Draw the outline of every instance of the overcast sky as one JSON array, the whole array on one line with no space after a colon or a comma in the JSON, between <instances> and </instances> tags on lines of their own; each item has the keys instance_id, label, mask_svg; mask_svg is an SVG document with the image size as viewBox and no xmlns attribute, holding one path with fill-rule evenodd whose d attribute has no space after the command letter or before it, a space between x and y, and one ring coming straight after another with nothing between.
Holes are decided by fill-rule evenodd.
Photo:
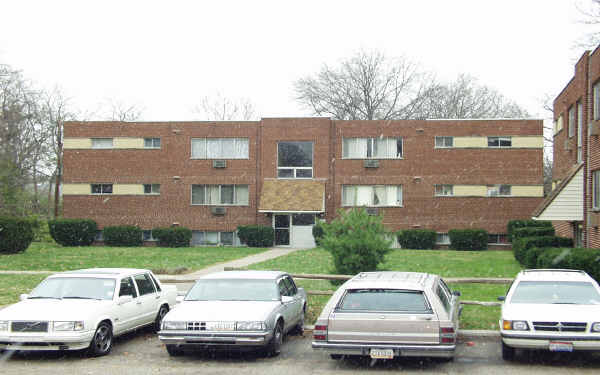
<instances>
[{"instance_id":1,"label":"overcast sky","mask_svg":"<svg viewBox=\"0 0 600 375\"><path fill-rule=\"evenodd\" d=\"M229 97L248 97L254 104L258 115L264 117L311 115L308 110L300 107L294 100L293 81L319 70L324 63L334 64L360 50L380 50L390 57L405 56L422 64L424 69L434 71L439 79L451 79L459 73L468 73L512 99L539 117L544 116L538 100L546 93L557 95L572 76L574 63L582 51L573 48L574 42L583 35L585 27L577 22L580 16L575 5L586 0L504 0L318 1L225 1L132 1L52 0L48 1L2 0L0 4L0 62L22 70L25 76L45 87L59 86L81 110L92 111L109 98L142 106L144 120L200 120L193 110L200 98L218 91Z\"/></svg>"}]
</instances>

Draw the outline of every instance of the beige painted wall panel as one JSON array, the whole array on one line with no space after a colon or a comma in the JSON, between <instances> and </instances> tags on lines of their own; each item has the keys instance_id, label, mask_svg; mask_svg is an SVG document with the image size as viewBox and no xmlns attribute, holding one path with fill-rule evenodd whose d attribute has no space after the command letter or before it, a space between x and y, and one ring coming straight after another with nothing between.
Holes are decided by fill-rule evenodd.
<instances>
[{"instance_id":1,"label":"beige painted wall panel","mask_svg":"<svg viewBox=\"0 0 600 375\"><path fill-rule=\"evenodd\" d=\"M543 185L531 186L523 186L513 185L511 188L511 195L518 197L543 197Z\"/></svg>"},{"instance_id":2,"label":"beige painted wall panel","mask_svg":"<svg viewBox=\"0 0 600 375\"><path fill-rule=\"evenodd\" d=\"M143 185L139 184L116 184L114 185L113 186L113 194L118 195L140 195L144 194L143 187Z\"/></svg>"},{"instance_id":3,"label":"beige painted wall panel","mask_svg":"<svg viewBox=\"0 0 600 375\"><path fill-rule=\"evenodd\" d=\"M512 139L512 147L527 148L543 148L543 137L539 136L539 137L535 136L527 137L517 137L513 136Z\"/></svg>"},{"instance_id":4,"label":"beige painted wall panel","mask_svg":"<svg viewBox=\"0 0 600 375\"><path fill-rule=\"evenodd\" d=\"M454 148L468 148L472 147L481 148L487 148L487 137L454 137Z\"/></svg>"},{"instance_id":5,"label":"beige painted wall panel","mask_svg":"<svg viewBox=\"0 0 600 375\"><path fill-rule=\"evenodd\" d=\"M92 146L91 139L89 138L64 138L63 143L63 149L90 149Z\"/></svg>"},{"instance_id":6,"label":"beige painted wall panel","mask_svg":"<svg viewBox=\"0 0 600 375\"><path fill-rule=\"evenodd\" d=\"M131 149L132 148L144 148L144 139L142 138L116 138L112 141L114 142L113 144L114 148L121 148L119 149L127 148Z\"/></svg>"},{"instance_id":7,"label":"beige painted wall panel","mask_svg":"<svg viewBox=\"0 0 600 375\"><path fill-rule=\"evenodd\" d=\"M487 196L487 185L454 185L453 190L455 196Z\"/></svg>"},{"instance_id":8,"label":"beige painted wall panel","mask_svg":"<svg viewBox=\"0 0 600 375\"><path fill-rule=\"evenodd\" d=\"M91 185L89 184L63 184L62 189L62 194L65 195L87 195L91 194Z\"/></svg>"}]
</instances>

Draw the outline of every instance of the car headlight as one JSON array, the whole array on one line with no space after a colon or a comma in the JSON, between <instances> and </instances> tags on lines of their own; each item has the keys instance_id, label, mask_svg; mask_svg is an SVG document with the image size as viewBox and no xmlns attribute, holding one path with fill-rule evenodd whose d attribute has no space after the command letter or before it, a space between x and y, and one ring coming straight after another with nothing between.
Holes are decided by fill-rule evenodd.
<instances>
[{"instance_id":1,"label":"car headlight","mask_svg":"<svg viewBox=\"0 0 600 375\"><path fill-rule=\"evenodd\" d=\"M53 327L54 331L80 331L84 329L84 322L82 321L54 321L53 323Z\"/></svg>"},{"instance_id":2,"label":"car headlight","mask_svg":"<svg viewBox=\"0 0 600 375\"><path fill-rule=\"evenodd\" d=\"M600 332L600 322L596 322L592 324L591 329L592 332ZM1 321L0 323L1 325Z\"/></svg>"},{"instance_id":3,"label":"car headlight","mask_svg":"<svg viewBox=\"0 0 600 375\"><path fill-rule=\"evenodd\" d=\"M525 331L530 330L526 321L519 321L503 320L503 329L506 330L510 330Z\"/></svg>"},{"instance_id":4,"label":"car headlight","mask_svg":"<svg viewBox=\"0 0 600 375\"><path fill-rule=\"evenodd\" d=\"M245 331L245 330L252 331L262 331L266 329L266 325L264 322L256 321L239 321L241 322L236 322L236 330Z\"/></svg>"},{"instance_id":5,"label":"car headlight","mask_svg":"<svg viewBox=\"0 0 600 375\"><path fill-rule=\"evenodd\" d=\"M0 331L8 331L8 321L0 321Z\"/></svg>"},{"instance_id":6,"label":"car headlight","mask_svg":"<svg viewBox=\"0 0 600 375\"><path fill-rule=\"evenodd\" d=\"M162 330L186 330L187 328L187 322L181 321L169 321L163 320L162 325Z\"/></svg>"}]
</instances>

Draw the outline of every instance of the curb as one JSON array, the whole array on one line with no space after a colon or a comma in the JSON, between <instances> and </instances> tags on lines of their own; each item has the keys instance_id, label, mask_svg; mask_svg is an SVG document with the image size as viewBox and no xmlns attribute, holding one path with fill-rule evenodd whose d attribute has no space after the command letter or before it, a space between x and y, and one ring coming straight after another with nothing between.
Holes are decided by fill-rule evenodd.
<instances>
[{"instance_id":1,"label":"curb","mask_svg":"<svg viewBox=\"0 0 600 375\"><path fill-rule=\"evenodd\" d=\"M469 339L490 338L500 338L500 332L493 330L458 330L457 339ZM304 325L304 332L312 332L314 329L314 325Z\"/></svg>"}]
</instances>

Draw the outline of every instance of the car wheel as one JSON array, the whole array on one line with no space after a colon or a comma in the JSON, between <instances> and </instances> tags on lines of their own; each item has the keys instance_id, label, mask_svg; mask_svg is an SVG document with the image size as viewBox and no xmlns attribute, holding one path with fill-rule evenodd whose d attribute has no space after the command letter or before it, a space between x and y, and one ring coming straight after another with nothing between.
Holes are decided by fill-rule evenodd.
<instances>
[{"instance_id":1,"label":"car wheel","mask_svg":"<svg viewBox=\"0 0 600 375\"><path fill-rule=\"evenodd\" d=\"M101 322L98 326L95 332L89 347L88 351L89 355L94 356L102 356L107 354L111 352L112 347L112 343L113 335L111 326L105 322Z\"/></svg>"},{"instance_id":2,"label":"car wheel","mask_svg":"<svg viewBox=\"0 0 600 375\"><path fill-rule=\"evenodd\" d=\"M167 344L166 347L166 349L169 355L172 356L179 356L183 354L183 350L179 347L177 345Z\"/></svg>"},{"instance_id":3,"label":"car wheel","mask_svg":"<svg viewBox=\"0 0 600 375\"><path fill-rule=\"evenodd\" d=\"M280 354L284 336L283 329L283 325L281 321L276 324L274 329L273 336L270 341L267 348L267 356L277 356Z\"/></svg>"},{"instance_id":4,"label":"car wheel","mask_svg":"<svg viewBox=\"0 0 600 375\"><path fill-rule=\"evenodd\" d=\"M161 327L161 324L164 317L168 312L169 310L168 306L164 305L162 306L161 306L157 314L154 324L154 331L156 332L160 331Z\"/></svg>"},{"instance_id":5,"label":"car wheel","mask_svg":"<svg viewBox=\"0 0 600 375\"><path fill-rule=\"evenodd\" d=\"M343 354L330 354L330 358L333 360L338 360L342 359Z\"/></svg>"},{"instance_id":6,"label":"car wheel","mask_svg":"<svg viewBox=\"0 0 600 375\"><path fill-rule=\"evenodd\" d=\"M510 347L508 346L503 342L501 343L502 349L502 356L503 360L505 360L510 361L514 359L515 353L515 348Z\"/></svg>"}]
</instances>

